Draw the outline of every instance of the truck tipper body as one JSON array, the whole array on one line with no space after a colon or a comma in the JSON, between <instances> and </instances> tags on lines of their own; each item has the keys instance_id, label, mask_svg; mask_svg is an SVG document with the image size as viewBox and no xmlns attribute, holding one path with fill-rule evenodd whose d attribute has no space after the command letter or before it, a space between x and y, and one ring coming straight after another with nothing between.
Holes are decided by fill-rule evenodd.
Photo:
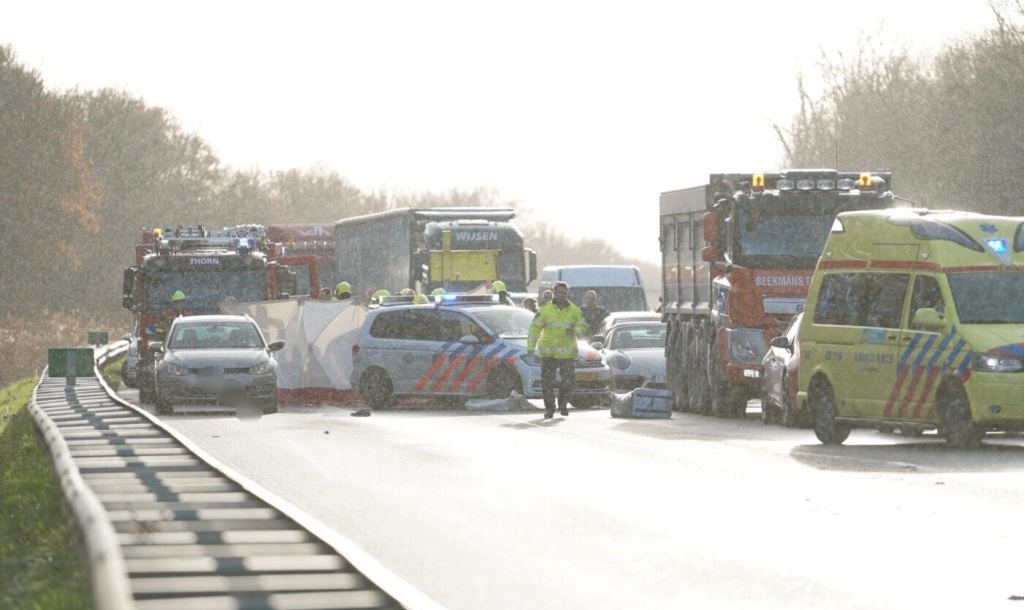
<instances>
[{"instance_id":1,"label":"truck tipper body","mask_svg":"<svg viewBox=\"0 0 1025 610\"><path fill-rule=\"evenodd\" d=\"M738 417L745 413L747 400L758 396L761 388L761 361L772 338L780 334L792 317L803 310L813 270L837 212L893 207L890 171L851 172L823 169L757 173L711 174L706 185L661 193L660 202L661 292L663 319L667 324L667 382L674 394L674 406L679 410Z\"/></svg>"},{"instance_id":2,"label":"truck tipper body","mask_svg":"<svg viewBox=\"0 0 1025 610\"><path fill-rule=\"evenodd\" d=\"M503 281L510 292L525 292L527 284L537 277L536 253L524 246L523 236L511 221L516 213L513 209L491 208L451 207L447 208L404 208L363 216L341 219L335 223L336 272L339 278L351 283L355 293L366 295L382 288L394 292L408 287L421 294L428 294L439 287L450 293L471 292L496 280Z\"/></svg>"}]
</instances>

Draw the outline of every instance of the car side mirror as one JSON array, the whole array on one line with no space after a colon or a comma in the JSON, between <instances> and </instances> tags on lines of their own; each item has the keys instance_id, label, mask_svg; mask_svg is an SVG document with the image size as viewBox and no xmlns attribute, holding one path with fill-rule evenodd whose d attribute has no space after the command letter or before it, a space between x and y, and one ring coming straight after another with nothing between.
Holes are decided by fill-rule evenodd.
<instances>
[{"instance_id":1,"label":"car side mirror","mask_svg":"<svg viewBox=\"0 0 1025 610\"><path fill-rule=\"evenodd\" d=\"M458 341L463 344L470 345L479 344L480 340L476 336L468 334L463 336Z\"/></svg>"},{"instance_id":2,"label":"car side mirror","mask_svg":"<svg viewBox=\"0 0 1025 610\"><path fill-rule=\"evenodd\" d=\"M594 341L591 343L591 347L595 349L600 351L604 349L604 346L601 341Z\"/></svg>"},{"instance_id":3,"label":"car side mirror","mask_svg":"<svg viewBox=\"0 0 1025 610\"><path fill-rule=\"evenodd\" d=\"M150 352L154 354L164 354L164 346L162 342L151 342L149 345Z\"/></svg>"},{"instance_id":4,"label":"car side mirror","mask_svg":"<svg viewBox=\"0 0 1025 610\"><path fill-rule=\"evenodd\" d=\"M267 345L267 350L270 352L275 352L281 350L285 345L285 340L278 340L273 342L272 342Z\"/></svg>"},{"instance_id":5,"label":"car side mirror","mask_svg":"<svg viewBox=\"0 0 1025 610\"><path fill-rule=\"evenodd\" d=\"M773 338L770 343L772 347L782 348L792 352L792 346L790 342L786 336L784 335Z\"/></svg>"}]
</instances>

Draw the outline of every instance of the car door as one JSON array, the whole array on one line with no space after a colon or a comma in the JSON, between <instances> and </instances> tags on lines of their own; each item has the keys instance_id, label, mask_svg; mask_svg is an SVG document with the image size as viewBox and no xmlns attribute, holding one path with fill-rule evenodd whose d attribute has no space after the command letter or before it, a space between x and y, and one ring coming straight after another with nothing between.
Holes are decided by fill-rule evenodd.
<instances>
[{"instance_id":1,"label":"car door","mask_svg":"<svg viewBox=\"0 0 1025 610\"><path fill-rule=\"evenodd\" d=\"M367 362L382 367L388 374L392 382L393 390L396 394L408 394L416 392L416 383L430 367L437 348L434 336L436 327L434 310L406 310L386 311L377 316L370 330L370 334L374 337L374 341L363 346L363 356Z\"/></svg>"},{"instance_id":2,"label":"car door","mask_svg":"<svg viewBox=\"0 0 1025 610\"><path fill-rule=\"evenodd\" d=\"M899 359L902 322L910 278L909 273L868 272L859 274L857 318L854 323L860 329L860 335L850 354L847 385L852 403L851 414L873 417L885 417L887 405L899 394Z\"/></svg>"},{"instance_id":3,"label":"car door","mask_svg":"<svg viewBox=\"0 0 1025 610\"><path fill-rule=\"evenodd\" d=\"M490 365L490 361L482 357L491 344L490 334L473 319L458 310L441 310L439 314L438 327L442 343L430 376L425 380L425 387L433 393L449 395L473 395L481 383L483 374Z\"/></svg>"},{"instance_id":4,"label":"car door","mask_svg":"<svg viewBox=\"0 0 1025 610\"><path fill-rule=\"evenodd\" d=\"M915 276L901 335L898 365L898 391L891 396L885 408L885 416L921 421L935 419L935 413L930 410L938 379L943 368L948 365L951 358L952 350L961 348L954 339L956 333L954 329L925 328L914 324L914 314L920 308L935 308L941 315L947 309L939 282L934 275L920 273Z\"/></svg>"}]
</instances>

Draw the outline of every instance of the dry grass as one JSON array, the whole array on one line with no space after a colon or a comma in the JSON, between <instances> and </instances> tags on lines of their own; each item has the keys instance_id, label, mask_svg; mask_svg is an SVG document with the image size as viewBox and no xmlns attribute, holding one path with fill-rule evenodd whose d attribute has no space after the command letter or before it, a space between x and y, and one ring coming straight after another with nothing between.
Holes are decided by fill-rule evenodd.
<instances>
[{"instance_id":1,"label":"dry grass","mask_svg":"<svg viewBox=\"0 0 1025 610\"><path fill-rule=\"evenodd\" d=\"M104 320L83 311L54 312L43 309L30 315L20 315L8 312L0 313L0 387L4 387L26 377L38 377L47 363L49 348L85 346L89 331L107 331L111 341L115 340L130 329L130 322L125 314Z\"/></svg>"}]
</instances>

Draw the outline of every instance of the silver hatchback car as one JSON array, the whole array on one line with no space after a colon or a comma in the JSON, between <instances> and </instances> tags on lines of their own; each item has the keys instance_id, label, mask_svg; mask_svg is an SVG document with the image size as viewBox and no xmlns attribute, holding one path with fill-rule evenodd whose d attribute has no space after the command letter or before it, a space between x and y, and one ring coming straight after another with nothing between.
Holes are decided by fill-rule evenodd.
<instances>
[{"instance_id":1,"label":"silver hatchback car","mask_svg":"<svg viewBox=\"0 0 1025 610\"><path fill-rule=\"evenodd\" d=\"M167 340L161 344L153 344L159 360L156 364L156 409L159 414L171 413L175 404L211 404L236 405L243 401L254 402L262 408L263 413L277 412L277 364L271 353L284 348L284 340L267 343L258 325L248 315L201 315L176 318L167 334Z\"/></svg>"}]
</instances>

